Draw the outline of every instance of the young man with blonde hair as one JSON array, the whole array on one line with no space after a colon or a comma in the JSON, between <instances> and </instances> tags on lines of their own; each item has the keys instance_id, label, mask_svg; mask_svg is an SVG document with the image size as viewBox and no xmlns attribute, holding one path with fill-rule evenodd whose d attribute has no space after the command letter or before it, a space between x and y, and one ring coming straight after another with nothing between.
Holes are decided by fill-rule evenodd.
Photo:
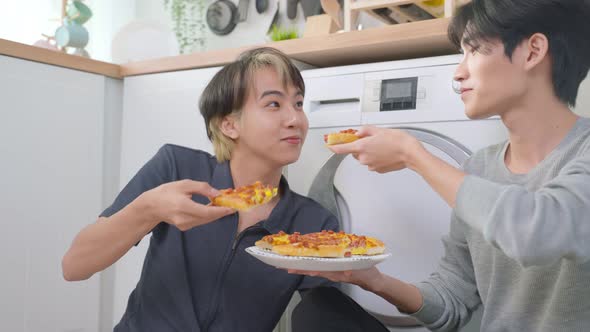
<instances>
[{"instance_id":1,"label":"young man with blonde hair","mask_svg":"<svg viewBox=\"0 0 590 332\"><path fill-rule=\"evenodd\" d=\"M316 203L291 191L282 173L283 167L298 160L309 125L302 108L305 86L299 71L283 53L270 48L259 48L244 53L235 61L219 71L205 89L200 99L200 109L215 150L215 157L206 152L168 144L162 147L152 159L145 164L94 224L85 227L75 238L62 263L64 276L68 280L83 280L113 264L148 233L152 234L139 282L129 298L127 309L115 331L216 331L231 332L273 331L294 291L334 284L324 279L291 275L260 262L243 250L265 235L281 231L306 233L339 228L336 218ZM269 203L244 212L208 205L209 198L219 193L216 189L239 187L251 184L257 181L279 188L279 195Z\"/></svg>"}]
</instances>

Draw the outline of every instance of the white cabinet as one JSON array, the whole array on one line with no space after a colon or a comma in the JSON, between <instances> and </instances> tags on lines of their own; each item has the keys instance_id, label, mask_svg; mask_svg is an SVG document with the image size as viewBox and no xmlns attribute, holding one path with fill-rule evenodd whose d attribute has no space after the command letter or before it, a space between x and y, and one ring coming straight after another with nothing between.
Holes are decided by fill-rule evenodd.
<instances>
[{"instance_id":1,"label":"white cabinet","mask_svg":"<svg viewBox=\"0 0 590 332\"><path fill-rule=\"evenodd\" d=\"M13 332L60 331L98 331L99 311L99 275L83 282L73 283L64 281L61 270L61 259L75 235L85 224L93 222L103 207L103 163L109 162L103 158L105 86L113 83L105 77L4 56L0 56L0 200L2 240L0 240L0 330Z\"/></svg>"},{"instance_id":2,"label":"white cabinet","mask_svg":"<svg viewBox=\"0 0 590 332\"><path fill-rule=\"evenodd\" d=\"M164 144L171 143L212 152L212 146L207 137L204 122L198 107L199 97L205 87L219 68L207 68L194 70L138 76L126 78L124 82L121 155L120 189L124 187L135 174L157 151ZM113 323L118 323L126 307L128 297L138 282L149 239L145 237L137 247L132 249L115 264Z\"/></svg>"}]
</instances>

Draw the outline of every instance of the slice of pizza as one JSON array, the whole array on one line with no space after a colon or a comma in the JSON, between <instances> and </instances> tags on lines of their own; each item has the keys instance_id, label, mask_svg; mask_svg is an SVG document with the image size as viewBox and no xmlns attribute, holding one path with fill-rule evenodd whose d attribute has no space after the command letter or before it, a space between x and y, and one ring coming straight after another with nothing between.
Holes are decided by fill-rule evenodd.
<instances>
[{"instance_id":1,"label":"slice of pizza","mask_svg":"<svg viewBox=\"0 0 590 332\"><path fill-rule=\"evenodd\" d=\"M349 143L357 140L360 138L356 135L357 131L358 130L352 129L347 129L336 133L332 133L324 135L324 140L327 145L331 145Z\"/></svg>"},{"instance_id":2,"label":"slice of pizza","mask_svg":"<svg viewBox=\"0 0 590 332\"><path fill-rule=\"evenodd\" d=\"M233 188L220 190L221 194L211 199L212 205L228 207L242 211L246 211L254 207L267 203L278 194L278 189L271 186L264 186L259 180L253 184L233 189Z\"/></svg>"},{"instance_id":3,"label":"slice of pizza","mask_svg":"<svg viewBox=\"0 0 590 332\"><path fill-rule=\"evenodd\" d=\"M373 237L364 236L360 236L353 234L348 234L351 241L349 245L352 255L375 255L384 253L385 249L384 243L378 239Z\"/></svg>"},{"instance_id":4,"label":"slice of pizza","mask_svg":"<svg viewBox=\"0 0 590 332\"><path fill-rule=\"evenodd\" d=\"M383 253L385 249L383 242L375 238L346 233L342 231L338 232L322 230L324 231L302 235L297 232L291 235L281 232L271 235L267 235L254 244L260 248L268 250L281 255L288 256L323 257L350 257L354 255L375 255Z\"/></svg>"}]
</instances>

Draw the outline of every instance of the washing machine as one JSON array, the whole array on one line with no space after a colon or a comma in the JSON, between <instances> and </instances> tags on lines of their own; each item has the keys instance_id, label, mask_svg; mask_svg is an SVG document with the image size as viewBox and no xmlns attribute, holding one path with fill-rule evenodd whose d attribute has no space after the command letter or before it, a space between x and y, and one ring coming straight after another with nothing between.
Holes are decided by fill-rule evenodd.
<instances>
[{"instance_id":1,"label":"washing machine","mask_svg":"<svg viewBox=\"0 0 590 332\"><path fill-rule=\"evenodd\" d=\"M308 70L303 72L306 88L304 107L309 120L310 128L299 161L289 166L287 172L290 185L296 192L310 196L338 216L343 231L377 237L385 242L391 257L377 266L381 271L407 282L419 282L435 271L444 252L441 238L449 232L451 208L415 172L405 170L383 174L371 172L350 156L334 155L325 145L323 139L324 134L365 125L405 129L421 141L428 150L458 168L475 150L506 140L507 132L499 118L473 121L465 116L463 103L452 87L453 74L461 58L460 54L447 56ZM344 285L343 290L393 331L427 331L412 318L402 314L392 305L381 298L356 286ZM480 309L470 323L461 331L479 331Z\"/></svg>"}]
</instances>

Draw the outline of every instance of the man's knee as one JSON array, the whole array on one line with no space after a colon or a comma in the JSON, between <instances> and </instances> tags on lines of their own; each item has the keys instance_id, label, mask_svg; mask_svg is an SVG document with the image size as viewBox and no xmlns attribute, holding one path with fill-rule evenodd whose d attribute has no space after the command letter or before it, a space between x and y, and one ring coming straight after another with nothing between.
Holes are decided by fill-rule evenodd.
<instances>
[{"instance_id":1,"label":"man's knee","mask_svg":"<svg viewBox=\"0 0 590 332\"><path fill-rule=\"evenodd\" d=\"M339 291L335 288L331 287L321 287L306 291L301 300L294 309L292 315L292 322L302 322L319 323L322 317L326 318L326 312L330 310L333 299Z\"/></svg>"},{"instance_id":2,"label":"man's knee","mask_svg":"<svg viewBox=\"0 0 590 332\"><path fill-rule=\"evenodd\" d=\"M295 308L292 314L292 328L293 332L335 331L344 332L349 332L387 331L385 327L363 309L352 299L343 293L339 289L332 287L322 287L313 289L308 291L303 295L302 300Z\"/></svg>"}]
</instances>

